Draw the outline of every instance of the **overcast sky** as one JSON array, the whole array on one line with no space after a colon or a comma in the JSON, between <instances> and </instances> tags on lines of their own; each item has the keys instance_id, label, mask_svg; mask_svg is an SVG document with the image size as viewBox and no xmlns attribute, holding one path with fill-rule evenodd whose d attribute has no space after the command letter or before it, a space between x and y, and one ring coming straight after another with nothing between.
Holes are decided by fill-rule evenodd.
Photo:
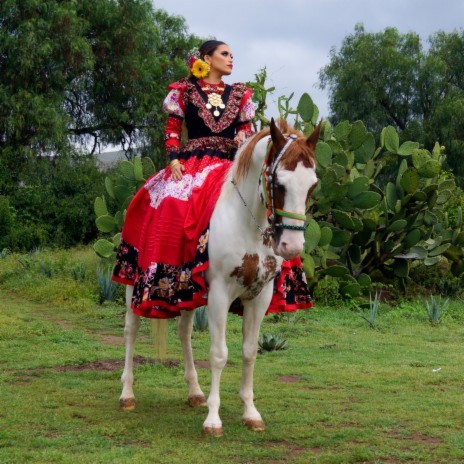
<instances>
[{"instance_id":1,"label":"overcast sky","mask_svg":"<svg viewBox=\"0 0 464 464\"><path fill-rule=\"evenodd\" d=\"M381 32L387 27L395 27L402 33L413 31L418 33L425 42L429 35L439 30L449 32L464 27L464 0L327 0L321 1L303 0L153 0L154 8L161 8L172 14L183 16L191 33L204 37L214 37L229 44L234 55L234 73L225 80L229 83L252 80L254 75L261 67L267 66L270 84L276 86L275 98L295 92L295 106L302 93L308 92L319 107L322 116L328 116L328 93L317 88L319 70L328 63L329 53L332 47L339 49L344 37L354 32L354 26L359 22L363 23L367 32Z\"/></svg>"}]
</instances>

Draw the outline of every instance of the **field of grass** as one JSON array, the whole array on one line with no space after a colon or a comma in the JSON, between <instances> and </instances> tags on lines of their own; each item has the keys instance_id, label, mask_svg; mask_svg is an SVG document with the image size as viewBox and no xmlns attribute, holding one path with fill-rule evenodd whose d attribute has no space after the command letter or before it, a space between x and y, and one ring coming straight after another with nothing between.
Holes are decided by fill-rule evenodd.
<instances>
[{"instance_id":1,"label":"field of grass","mask_svg":"<svg viewBox=\"0 0 464 464\"><path fill-rule=\"evenodd\" d=\"M27 265L14 255L0 260L0 462L11 463L251 463L459 463L464 461L463 367L464 325L462 301L453 301L440 324L430 326L422 301L403 302L399 307L381 306L375 331L348 306L333 308L316 306L313 310L287 318L265 318L262 333L278 334L289 342L289 349L259 355L255 373L256 404L268 426L265 432L253 433L241 425L242 408L238 395L241 370L241 319L231 314L228 326L229 363L223 373L221 414L225 431L223 438L207 437L201 433L206 410L189 408L175 321L170 322L169 363L155 363L149 323L144 320L136 346L137 364L135 368L137 408L134 412L120 412L118 404L124 350L122 345L123 307L119 302L98 304L98 289L95 283L96 259L88 249L69 252L45 252ZM208 360L209 338L208 332L194 332L193 344L196 360ZM199 364L199 376L204 392L208 392L210 374L204 362ZM80 279L71 271L78 262L85 263L87 274ZM50 263L52 271L46 279L40 273L40 261Z\"/></svg>"}]
</instances>

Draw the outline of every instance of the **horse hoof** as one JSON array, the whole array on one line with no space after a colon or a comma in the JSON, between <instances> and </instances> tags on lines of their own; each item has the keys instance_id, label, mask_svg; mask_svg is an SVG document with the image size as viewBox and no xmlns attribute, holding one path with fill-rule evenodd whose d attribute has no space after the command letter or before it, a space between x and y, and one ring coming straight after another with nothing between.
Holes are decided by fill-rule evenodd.
<instances>
[{"instance_id":1,"label":"horse hoof","mask_svg":"<svg viewBox=\"0 0 464 464\"><path fill-rule=\"evenodd\" d=\"M120 408L125 411L130 411L135 409L136 407L136 405L135 398L120 398Z\"/></svg>"},{"instance_id":2,"label":"horse hoof","mask_svg":"<svg viewBox=\"0 0 464 464\"><path fill-rule=\"evenodd\" d=\"M245 426L254 431L264 431L265 429L265 425L263 421L262 420L252 419L244 419L242 422Z\"/></svg>"},{"instance_id":3,"label":"horse hoof","mask_svg":"<svg viewBox=\"0 0 464 464\"><path fill-rule=\"evenodd\" d=\"M202 407L207 406L207 404L205 396L201 395L196 395L192 396L189 396L188 398L188 402L191 407Z\"/></svg>"},{"instance_id":4,"label":"horse hoof","mask_svg":"<svg viewBox=\"0 0 464 464\"><path fill-rule=\"evenodd\" d=\"M205 434L207 435L219 437L223 435L223 428L221 427L214 427L204 426L203 429Z\"/></svg>"}]
</instances>

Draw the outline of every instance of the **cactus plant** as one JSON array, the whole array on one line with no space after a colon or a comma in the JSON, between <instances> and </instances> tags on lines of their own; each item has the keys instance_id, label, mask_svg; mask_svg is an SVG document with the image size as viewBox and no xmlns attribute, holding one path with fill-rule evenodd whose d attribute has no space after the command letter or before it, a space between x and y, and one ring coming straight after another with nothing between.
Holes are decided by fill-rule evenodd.
<instances>
[{"instance_id":1,"label":"cactus plant","mask_svg":"<svg viewBox=\"0 0 464 464\"><path fill-rule=\"evenodd\" d=\"M137 190L143 186L145 180L155 172L155 168L150 158L144 158L136 157L131 161L123 160L118 165L114 176L105 178L105 184L106 192L111 201L116 204L117 210L115 214L110 213L107 206L107 200L105 196L97 197L94 203L94 209L96 216L96 224L99 231L111 235L110 239L105 238L101 238L95 243L93 247L98 256L105 258L110 258L114 256L117 247L120 241L120 232L122 228L126 211L130 201Z\"/></svg>"},{"instance_id":2,"label":"cactus plant","mask_svg":"<svg viewBox=\"0 0 464 464\"><path fill-rule=\"evenodd\" d=\"M461 219L453 230L446 222L445 208L455 186L453 179L444 179L441 174L444 155L442 148L436 143L431 153L412 140L401 142L395 127L387 126L380 135L380 142L377 146L373 135L367 131L362 121L353 122L342 121L334 127L327 121L322 123L321 137L316 149L317 174L320 181L309 203L305 248L302 256L304 268L311 286L328 275L339 280L341 293L348 298L370 293L373 279L395 278L407 285L411 260L421 261L426 265L434 265L445 257L450 264L454 275L464 274L464 236ZM317 107L307 93L301 97L295 109L290 105L293 94L279 99L280 117L295 116L295 127L305 133L316 124ZM391 178L385 180L386 171ZM261 109L267 106L261 101ZM260 85L265 86L264 78ZM262 116L261 121L269 119Z\"/></svg>"}]
</instances>

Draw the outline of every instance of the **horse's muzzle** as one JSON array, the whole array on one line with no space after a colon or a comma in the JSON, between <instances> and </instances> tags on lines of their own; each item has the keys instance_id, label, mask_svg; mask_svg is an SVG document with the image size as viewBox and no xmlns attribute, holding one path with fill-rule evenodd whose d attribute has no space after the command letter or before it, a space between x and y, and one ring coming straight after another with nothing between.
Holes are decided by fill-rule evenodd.
<instances>
[{"instance_id":1,"label":"horse's muzzle","mask_svg":"<svg viewBox=\"0 0 464 464\"><path fill-rule=\"evenodd\" d=\"M292 237L292 241L288 239L287 234L282 234L279 238L277 243L273 238L271 242L273 250L276 255L281 256L285 260L290 260L300 256L303 250L304 243L304 239L297 239L297 237ZM291 235L304 235L300 234L294 233Z\"/></svg>"}]
</instances>

